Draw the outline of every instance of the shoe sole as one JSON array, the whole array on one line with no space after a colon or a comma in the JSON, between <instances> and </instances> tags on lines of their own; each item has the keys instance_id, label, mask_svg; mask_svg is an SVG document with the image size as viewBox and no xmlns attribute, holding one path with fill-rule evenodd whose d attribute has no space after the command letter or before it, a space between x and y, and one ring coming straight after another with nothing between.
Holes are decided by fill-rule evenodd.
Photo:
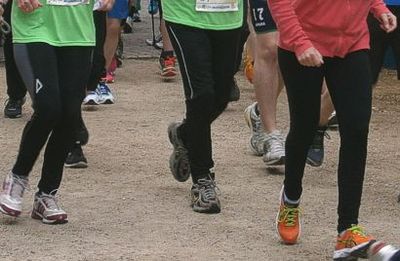
<instances>
[{"instance_id":1,"label":"shoe sole","mask_svg":"<svg viewBox=\"0 0 400 261\"><path fill-rule=\"evenodd\" d=\"M12 217L16 217L20 216L21 212L20 210L16 210L8 207L4 204L0 204L0 212L4 214L5 215L11 216Z\"/></svg>"},{"instance_id":2,"label":"shoe sole","mask_svg":"<svg viewBox=\"0 0 400 261\"><path fill-rule=\"evenodd\" d=\"M176 123L171 123L168 127L168 137L170 142L173 146L173 151L170 157L169 162L169 166L172 174L175 179L180 182L184 182L188 180L190 176L190 168L188 156L184 160L180 160L176 167L175 165L176 161L175 159L176 151L181 145L177 144L174 142L175 138L174 136L173 129L176 128ZM183 175L179 175L177 174L183 171L179 171L183 168L184 168Z\"/></svg>"},{"instance_id":3,"label":"shoe sole","mask_svg":"<svg viewBox=\"0 0 400 261\"><path fill-rule=\"evenodd\" d=\"M89 165L85 162L81 161L80 162L69 164L65 163L64 166L67 168L75 168L73 169L77 168L75 169L83 168L87 168L88 166Z\"/></svg>"},{"instance_id":4,"label":"shoe sole","mask_svg":"<svg viewBox=\"0 0 400 261\"><path fill-rule=\"evenodd\" d=\"M89 100L88 102L84 102L83 105L99 105L100 103L93 100Z\"/></svg>"},{"instance_id":5,"label":"shoe sole","mask_svg":"<svg viewBox=\"0 0 400 261\"><path fill-rule=\"evenodd\" d=\"M285 163L285 156L282 156L276 159L265 161L263 157L263 159L264 163L268 166L277 166L284 165Z\"/></svg>"},{"instance_id":6,"label":"shoe sole","mask_svg":"<svg viewBox=\"0 0 400 261\"><path fill-rule=\"evenodd\" d=\"M210 207L201 207L194 204L192 206L193 211L198 213L211 214L217 214L221 212L221 208L218 206L214 204Z\"/></svg>"},{"instance_id":7,"label":"shoe sole","mask_svg":"<svg viewBox=\"0 0 400 261\"><path fill-rule=\"evenodd\" d=\"M317 162L312 160L308 158L307 157L306 162L307 164L313 167L319 167L321 166L323 162Z\"/></svg>"},{"instance_id":8,"label":"shoe sole","mask_svg":"<svg viewBox=\"0 0 400 261\"><path fill-rule=\"evenodd\" d=\"M277 236L280 242L286 245L293 245L298 243L301 236L301 229L302 225L301 224L301 220L300 218L299 227L299 233L297 238L295 242L285 242L280 235L278 227L279 215L280 210L278 210L278 212L276 216L275 225ZM283 193L284 188L283 185L279 195L279 207L281 204Z\"/></svg>"},{"instance_id":9,"label":"shoe sole","mask_svg":"<svg viewBox=\"0 0 400 261\"><path fill-rule=\"evenodd\" d=\"M44 217L39 213L38 212L33 210L31 214L31 218L32 218L36 220L40 220L45 224L52 225L63 224L68 223L68 220L66 215L60 215L59 218L53 219L48 219Z\"/></svg>"},{"instance_id":10,"label":"shoe sole","mask_svg":"<svg viewBox=\"0 0 400 261\"><path fill-rule=\"evenodd\" d=\"M9 115L5 114L5 118L14 119L21 118L22 116L22 114L13 115Z\"/></svg>"},{"instance_id":11,"label":"shoe sole","mask_svg":"<svg viewBox=\"0 0 400 261\"><path fill-rule=\"evenodd\" d=\"M252 152L255 156L263 156L263 154L258 152L255 148L254 149L251 142L251 138L254 134L253 129L252 131L251 116L251 110L247 108L250 108L248 107L247 107L244 112L245 116L245 121L250 130L251 134L250 141L249 139L250 148Z\"/></svg>"},{"instance_id":12,"label":"shoe sole","mask_svg":"<svg viewBox=\"0 0 400 261\"><path fill-rule=\"evenodd\" d=\"M114 104L114 100L112 99L107 99L99 103L105 105L109 105Z\"/></svg>"},{"instance_id":13,"label":"shoe sole","mask_svg":"<svg viewBox=\"0 0 400 261\"><path fill-rule=\"evenodd\" d=\"M333 260L336 261L345 261L356 260L359 258L364 258L364 259L368 258L368 256L367 252L369 248L369 246L375 242L375 240L372 240L359 245L355 246L357 247L343 249L334 251Z\"/></svg>"},{"instance_id":14,"label":"shoe sole","mask_svg":"<svg viewBox=\"0 0 400 261\"><path fill-rule=\"evenodd\" d=\"M161 74L161 79L165 81L167 81L172 80L176 78L177 74L176 72L172 73Z\"/></svg>"}]
</instances>

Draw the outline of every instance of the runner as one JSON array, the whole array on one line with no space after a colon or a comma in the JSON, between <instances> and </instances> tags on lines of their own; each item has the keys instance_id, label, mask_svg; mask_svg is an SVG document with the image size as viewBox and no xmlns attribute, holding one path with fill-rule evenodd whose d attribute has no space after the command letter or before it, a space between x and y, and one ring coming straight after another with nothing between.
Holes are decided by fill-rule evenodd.
<instances>
[{"instance_id":1,"label":"runner","mask_svg":"<svg viewBox=\"0 0 400 261\"><path fill-rule=\"evenodd\" d=\"M265 0L250 0L250 9L252 24L253 25L249 39L249 48L254 54L246 56L246 63L245 67L246 77L254 84L257 102L252 104L245 109L245 120L251 131L250 147L255 155L263 156L263 160L267 166L272 166L283 165L285 160L284 137L281 132L277 129L276 120L277 99L283 87L283 83L281 78L277 60L277 40L278 34L276 30L276 26ZM334 108L330 99L329 93L325 86L321 99L321 111L320 122L313 141L309 149L307 159L307 163L312 166L321 166L324 158L324 137L327 136L326 131L329 118ZM252 60L254 55L254 77L252 71L253 65Z\"/></svg>"},{"instance_id":2,"label":"runner","mask_svg":"<svg viewBox=\"0 0 400 261\"><path fill-rule=\"evenodd\" d=\"M396 17L387 9L382 0L327 1L311 0L298 0L294 6L291 0L268 0L271 11L279 29L280 37L278 54L280 67L287 91L290 113L290 130L286 140L285 182L280 195L280 205L277 217L277 230L282 241L287 244L296 244L300 234L300 199L302 192L302 181L307 153L319 121L321 88L325 77L337 114L341 139L338 175L339 198L338 213L337 242L334 254L334 260L353 260L358 257L366 257L368 247L373 240L358 224L358 218L362 192L367 152L368 129L371 112L371 83L368 51L369 45L369 32L365 22L370 11L380 20L382 29L389 33L397 27Z\"/></svg>"},{"instance_id":3,"label":"runner","mask_svg":"<svg viewBox=\"0 0 400 261\"><path fill-rule=\"evenodd\" d=\"M230 90L236 70L236 60L243 22L244 11L243 0L206 1L202 0L161 0L168 31L179 61L180 70L182 75L186 102L186 116L184 121L170 124L168 128L168 134L174 149L170 159L170 166L173 176L180 182L186 181L191 175L193 183L191 190L192 201L191 205L194 211L206 213L220 213L221 207L216 191L213 169L214 165L212 157L211 124L225 109L229 101Z\"/></svg>"},{"instance_id":4,"label":"runner","mask_svg":"<svg viewBox=\"0 0 400 261\"><path fill-rule=\"evenodd\" d=\"M24 191L28 185L28 176L43 147L47 143L45 151L41 178L34 199L32 218L41 220L44 224L62 224L68 221L66 212L59 206L55 197L60 185L63 172L63 165L69 149L73 141L73 135L79 115L80 106L84 96L84 91L90 71L92 51L95 41L95 36L92 11L94 4L84 0L69 1L57 0L44 1L41 3L37 0L18 0L13 3L13 21L14 51L16 63L33 102L34 113L24 130L16 162L10 173L6 176L0 196L0 212L17 218L22 212L22 198ZM110 9L110 1L102 0L102 8ZM71 29L65 31L66 26Z\"/></svg>"},{"instance_id":5,"label":"runner","mask_svg":"<svg viewBox=\"0 0 400 261\"><path fill-rule=\"evenodd\" d=\"M96 44L93 53L92 67L88 82L86 89L86 96L83 102L83 105L97 105L105 102L106 98L111 99L114 97L102 97L99 85L104 84L99 80L106 75L104 52L104 44L106 32L106 12L97 10L93 12L96 37ZM77 126L79 128L75 132L75 141L65 161L65 167L76 168L85 168L89 165L84 154L82 146L88 143L89 135L82 116L82 112L81 109Z\"/></svg>"},{"instance_id":6,"label":"runner","mask_svg":"<svg viewBox=\"0 0 400 261\"><path fill-rule=\"evenodd\" d=\"M163 44L161 53L159 59L160 68L160 72L161 78L165 81L167 81L175 79L177 75L176 64L176 58L174 54L174 50L170 39L167 30L165 22L162 11L161 0L158 0L159 11L160 17L160 31L162 38L162 42Z\"/></svg>"},{"instance_id":7,"label":"runner","mask_svg":"<svg viewBox=\"0 0 400 261\"><path fill-rule=\"evenodd\" d=\"M249 0L249 6L251 15L253 39L254 39L254 74L253 83L255 88L256 98L257 102L246 108L245 113L245 119L252 132L250 142L250 146L252 150L256 155L263 156L263 160L267 166L283 165L285 160L284 137L279 129L277 129L276 116L277 99L283 87L283 83L279 71L277 57L277 39L278 35L276 25L268 8L266 0Z\"/></svg>"},{"instance_id":8,"label":"runner","mask_svg":"<svg viewBox=\"0 0 400 261\"><path fill-rule=\"evenodd\" d=\"M6 78L7 88L7 93L9 97L5 104L4 113L5 117L12 119L21 117L22 113L22 106L25 102L26 89L19 73L15 64L13 47L12 42L12 32L4 36L5 38L3 49L5 61ZM4 19L7 23L11 25L11 14L12 0L10 0L5 4L4 9Z\"/></svg>"}]
</instances>

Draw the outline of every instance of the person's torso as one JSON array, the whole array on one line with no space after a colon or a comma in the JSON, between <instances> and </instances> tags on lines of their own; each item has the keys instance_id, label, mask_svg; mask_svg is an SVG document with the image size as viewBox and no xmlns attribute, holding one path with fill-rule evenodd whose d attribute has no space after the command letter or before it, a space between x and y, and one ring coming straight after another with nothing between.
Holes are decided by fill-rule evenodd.
<instances>
[{"instance_id":1,"label":"person's torso","mask_svg":"<svg viewBox=\"0 0 400 261\"><path fill-rule=\"evenodd\" d=\"M12 12L12 17L13 39L14 43L44 42L54 46L93 46L95 43L95 32L93 18L93 0L40 0L43 6L31 13L24 13L19 9L15 0L14 0Z\"/></svg>"},{"instance_id":2,"label":"person's torso","mask_svg":"<svg viewBox=\"0 0 400 261\"><path fill-rule=\"evenodd\" d=\"M293 6L304 31L310 39L317 47L322 48L327 47L335 53L342 55L360 46L369 46L368 28L366 20L369 12L372 0L336 0L332 1L322 0L293 0Z\"/></svg>"},{"instance_id":3,"label":"person's torso","mask_svg":"<svg viewBox=\"0 0 400 261\"><path fill-rule=\"evenodd\" d=\"M162 0L163 14L165 20L168 21L198 28L216 30L225 30L238 28L242 26L243 22L243 0Z\"/></svg>"}]
</instances>

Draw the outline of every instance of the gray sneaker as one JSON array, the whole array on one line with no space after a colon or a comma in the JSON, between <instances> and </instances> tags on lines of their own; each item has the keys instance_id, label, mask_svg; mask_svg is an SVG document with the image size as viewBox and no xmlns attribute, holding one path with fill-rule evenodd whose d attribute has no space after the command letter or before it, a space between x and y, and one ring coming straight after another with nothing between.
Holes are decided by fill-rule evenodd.
<instances>
[{"instance_id":1,"label":"gray sneaker","mask_svg":"<svg viewBox=\"0 0 400 261\"><path fill-rule=\"evenodd\" d=\"M192 209L196 212L213 214L211 213L220 213L221 209L221 205L216 192L217 188L215 182L212 178L203 178L205 179L200 179L192 186L191 191L192 204L191 202Z\"/></svg>"},{"instance_id":2,"label":"gray sneaker","mask_svg":"<svg viewBox=\"0 0 400 261\"><path fill-rule=\"evenodd\" d=\"M271 166L282 165L285 163L285 140L283 136L280 131L277 130L265 135L265 139L264 148L265 153L263 156L263 160L267 166Z\"/></svg>"},{"instance_id":3,"label":"gray sneaker","mask_svg":"<svg viewBox=\"0 0 400 261\"><path fill-rule=\"evenodd\" d=\"M188 152L182 140L179 136L178 131L178 127L183 124L180 122L172 122L168 127L168 135L170 142L173 146L173 151L170 157L169 163L170 169L175 179L180 182L184 182L188 180L190 176L190 167L188 155Z\"/></svg>"},{"instance_id":4,"label":"gray sneaker","mask_svg":"<svg viewBox=\"0 0 400 261\"><path fill-rule=\"evenodd\" d=\"M258 156L262 156L264 153L265 134L260 117L256 112L256 110L257 102L254 102L254 103L247 107L244 112L245 116L245 120L247 124L250 129L251 133L250 143L250 147L253 153Z\"/></svg>"},{"instance_id":5,"label":"gray sneaker","mask_svg":"<svg viewBox=\"0 0 400 261\"><path fill-rule=\"evenodd\" d=\"M22 208L22 199L24 192L28 185L28 178L22 178L13 174L14 173L9 173L6 177L3 183L2 191L0 195L0 212L6 215L17 217L21 214Z\"/></svg>"}]
</instances>

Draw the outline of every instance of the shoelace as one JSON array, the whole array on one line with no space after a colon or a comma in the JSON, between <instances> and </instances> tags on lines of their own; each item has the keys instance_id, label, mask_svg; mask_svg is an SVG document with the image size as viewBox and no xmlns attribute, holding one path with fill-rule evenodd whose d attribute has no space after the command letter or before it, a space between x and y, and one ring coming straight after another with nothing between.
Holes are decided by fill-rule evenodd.
<instances>
[{"instance_id":1,"label":"shoelace","mask_svg":"<svg viewBox=\"0 0 400 261\"><path fill-rule=\"evenodd\" d=\"M284 138L279 134L269 134L271 135L267 135L265 138L266 143L264 144L269 144L267 149L269 150L267 151L276 151L276 152L280 151L284 151ZM266 142L269 141L268 143Z\"/></svg>"},{"instance_id":2,"label":"shoelace","mask_svg":"<svg viewBox=\"0 0 400 261\"><path fill-rule=\"evenodd\" d=\"M18 105L18 101L16 100L11 99L7 99L4 104L6 107L10 108L14 108Z\"/></svg>"},{"instance_id":3,"label":"shoelace","mask_svg":"<svg viewBox=\"0 0 400 261\"><path fill-rule=\"evenodd\" d=\"M165 56L164 63L165 68L163 69L167 69L173 67L174 67L176 60L177 59L173 56L167 56L166 58Z\"/></svg>"},{"instance_id":4,"label":"shoelace","mask_svg":"<svg viewBox=\"0 0 400 261\"><path fill-rule=\"evenodd\" d=\"M109 93L109 89L106 85L102 84L100 84L99 87L100 94L105 95Z\"/></svg>"},{"instance_id":5,"label":"shoelace","mask_svg":"<svg viewBox=\"0 0 400 261\"><path fill-rule=\"evenodd\" d=\"M56 197L52 194L57 192L57 189L52 191L51 190L50 194L43 193L39 196L43 201L47 207L54 210L58 210L60 209L58 205Z\"/></svg>"},{"instance_id":6,"label":"shoelace","mask_svg":"<svg viewBox=\"0 0 400 261\"><path fill-rule=\"evenodd\" d=\"M220 191L219 190L219 189L216 185L215 181L209 176L209 179L200 179L198 180L198 184L200 187L200 191L201 189L204 193L203 194L206 200L214 200L216 197L216 190Z\"/></svg>"},{"instance_id":7,"label":"shoelace","mask_svg":"<svg viewBox=\"0 0 400 261\"><path fill-rule=\"evenodd\" d=\"M13 175L11 183L10 192L11 197L14 198L21 199L25 190L29 188L28 187L27 180L23 178Z\"/></svg>"},{"instance_id":8,"label":"shoelace","mask_svg":"<svg viewBox=\"0 0 400 261\"><path fill-rule=\"evenodd\" d=\"M316 134L313 141L311 145L311 148L316 149L322 149L323 147L323 139L325 138L329 140L331 139L331 137L326 130L317 130Z\"/></svg>"},{"instance_id":9,"label":"shoelace","mask_svg":"<svg viewBox=\"0 0 400 261\"><path fill-rule=\"evenodd\" d=\"M296 225L296 223L297 219L300 214L300 209L297 207L291 207L285 206L283 211L281 213L278 221L280 222L284 222L286 227L292 227Z\"/></svg>"},{"instance_id":10,"label":"shoelace","mask_svg":"<svg viewBox=\"0 0 400 261\"><path fill-rule=\"evenodd\" d=\"M366 239L367 236L362 227L357 225L352 225L352 227L347 230L351 231L354 234L358 235L362 237L365 237Z\"/></svg>"}]
</instances>

